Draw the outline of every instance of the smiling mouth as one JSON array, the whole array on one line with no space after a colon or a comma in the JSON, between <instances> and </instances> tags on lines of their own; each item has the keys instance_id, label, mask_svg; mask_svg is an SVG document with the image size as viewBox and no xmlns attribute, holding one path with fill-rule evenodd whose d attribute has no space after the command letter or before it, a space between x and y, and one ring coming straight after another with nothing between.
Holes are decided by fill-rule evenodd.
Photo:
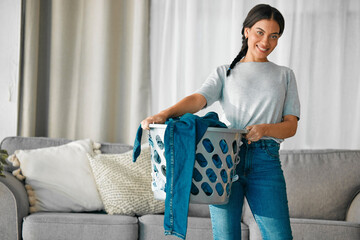
<instances>
[{"instance_id":1,"label":"smiling mouth","mask_svg":"<svg viewBox=\"0 0 360 240\"><path fill-rule=\"evenodd\" d=\"M268 51L270 49L268 48L263 48L257 45L256 46L260 51L264 53Z\"/></svg>"}]
</instances>

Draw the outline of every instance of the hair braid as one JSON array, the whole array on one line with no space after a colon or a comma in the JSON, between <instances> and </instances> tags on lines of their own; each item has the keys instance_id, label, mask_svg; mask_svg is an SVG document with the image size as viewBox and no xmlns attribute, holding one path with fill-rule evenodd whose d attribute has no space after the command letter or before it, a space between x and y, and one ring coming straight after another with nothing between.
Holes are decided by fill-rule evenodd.
<instances>
[{"instance_id":1,"label":"hair braid","mask_svg":"<svg viewBox=\"0 0 360 240\"><path fill-rule=\"evenodd\" d=\"M243 35L242 47L239 53L232 62L229 67L227 71L226 76L229 76L231 71L235 66L246 54L248 49L247 38L246 39Z\"/></svg>"}]
</instances>

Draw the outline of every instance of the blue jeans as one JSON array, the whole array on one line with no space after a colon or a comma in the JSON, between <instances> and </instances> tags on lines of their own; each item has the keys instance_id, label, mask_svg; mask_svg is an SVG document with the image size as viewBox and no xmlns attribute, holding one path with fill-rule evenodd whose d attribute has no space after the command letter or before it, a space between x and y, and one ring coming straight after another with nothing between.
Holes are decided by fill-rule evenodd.
<instances>
[{"instance_id":1,"label":"blue jeans","mask_svg":"<svg viewBox=\"0 0 360 240\"><path fill-rule=\"evenodd\" d=\"M218 115L214 112L209 112L203 118L189 113L185 114L178 119L171 119L167 121L167 125L164 136L165 150L164 155L166 159L166 194L164 220L165 235L174 235L182 239L186 239L188 213L190 194L195 158L196 146L206 132L208 127L226 127L226 125L218 120Z\"/></svg>"},{"instance_id":2,"label":"blue jeans","mask_svg":"<svg viewBox=\"0 0 360 240\"><path fill-rule=\"evenodd\" d=\"M225 205L211 205L210 208L214 240L241 240L241 223L242 208L245 195L255 219L259 227L264 240L272 239L270 240L292 239L292 234L290 224L285 182L279 158L279 144L272 140L262 140L248 144L244 138L240 151L240 162L237 166L236 170L240 180L233 182L229 202Z\"/></svg>"}]
</instances>

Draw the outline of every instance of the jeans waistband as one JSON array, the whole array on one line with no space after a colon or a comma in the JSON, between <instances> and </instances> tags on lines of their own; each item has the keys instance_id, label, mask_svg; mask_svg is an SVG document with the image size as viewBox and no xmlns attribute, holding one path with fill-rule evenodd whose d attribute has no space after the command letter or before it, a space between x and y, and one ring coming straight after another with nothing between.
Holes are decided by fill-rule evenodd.
<instances>
[{"instance_id":1,"label":"jeans waistband","mask_svg":"<svg viewBox=\"0 0 360 240\"><path fill-rule=\"evenodd\" d=\"M251 142L251 144L249 144L247 139L246 138L242 138L242 142L249 148L258 148L258 147L262 148L266 146L270 147L271 146L275 146L280 147L280 144L274 140L270 139L260 139L260 140L255 142Z\"/></svg>"}]
</instances>

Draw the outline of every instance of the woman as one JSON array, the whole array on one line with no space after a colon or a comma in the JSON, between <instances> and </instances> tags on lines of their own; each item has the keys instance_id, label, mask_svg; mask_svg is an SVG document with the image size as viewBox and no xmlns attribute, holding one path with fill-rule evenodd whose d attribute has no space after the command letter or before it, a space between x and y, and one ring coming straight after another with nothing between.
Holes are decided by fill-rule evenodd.
<instances>
[{"instance_id":1,"label":"woman","mask_svg":"<svg viewBox=\"0 0 360 240\"><path fill-rule=\"evenodd\" d=\"M246 197L255 219L260 229L263 239L292 239L287 200L285 182L279 158L279 146L284 139L295 135L300 114L300 108L295 77L291 69L277 65L268 61L267 57L275 49L284 29L284 18L278 10L268 5L261 4L254 7L248 14L244 21L242 31L243 39L241 51L229 66L220 66L212 73L197 92L183 99L173 106L161 112L142 121L142 129L149 129L149 123L164 123L167 118L180 116L186 113L194 113L219 100L226 118L230 123L230 128L247 129L248 133L243 141L240 152L240 162L236 168L239 180L233 183L229 202L225 205L211 205L210 209L214 239L241 239L241 230L240 226L244 196Z\"/></svg>"}]
</instances>

